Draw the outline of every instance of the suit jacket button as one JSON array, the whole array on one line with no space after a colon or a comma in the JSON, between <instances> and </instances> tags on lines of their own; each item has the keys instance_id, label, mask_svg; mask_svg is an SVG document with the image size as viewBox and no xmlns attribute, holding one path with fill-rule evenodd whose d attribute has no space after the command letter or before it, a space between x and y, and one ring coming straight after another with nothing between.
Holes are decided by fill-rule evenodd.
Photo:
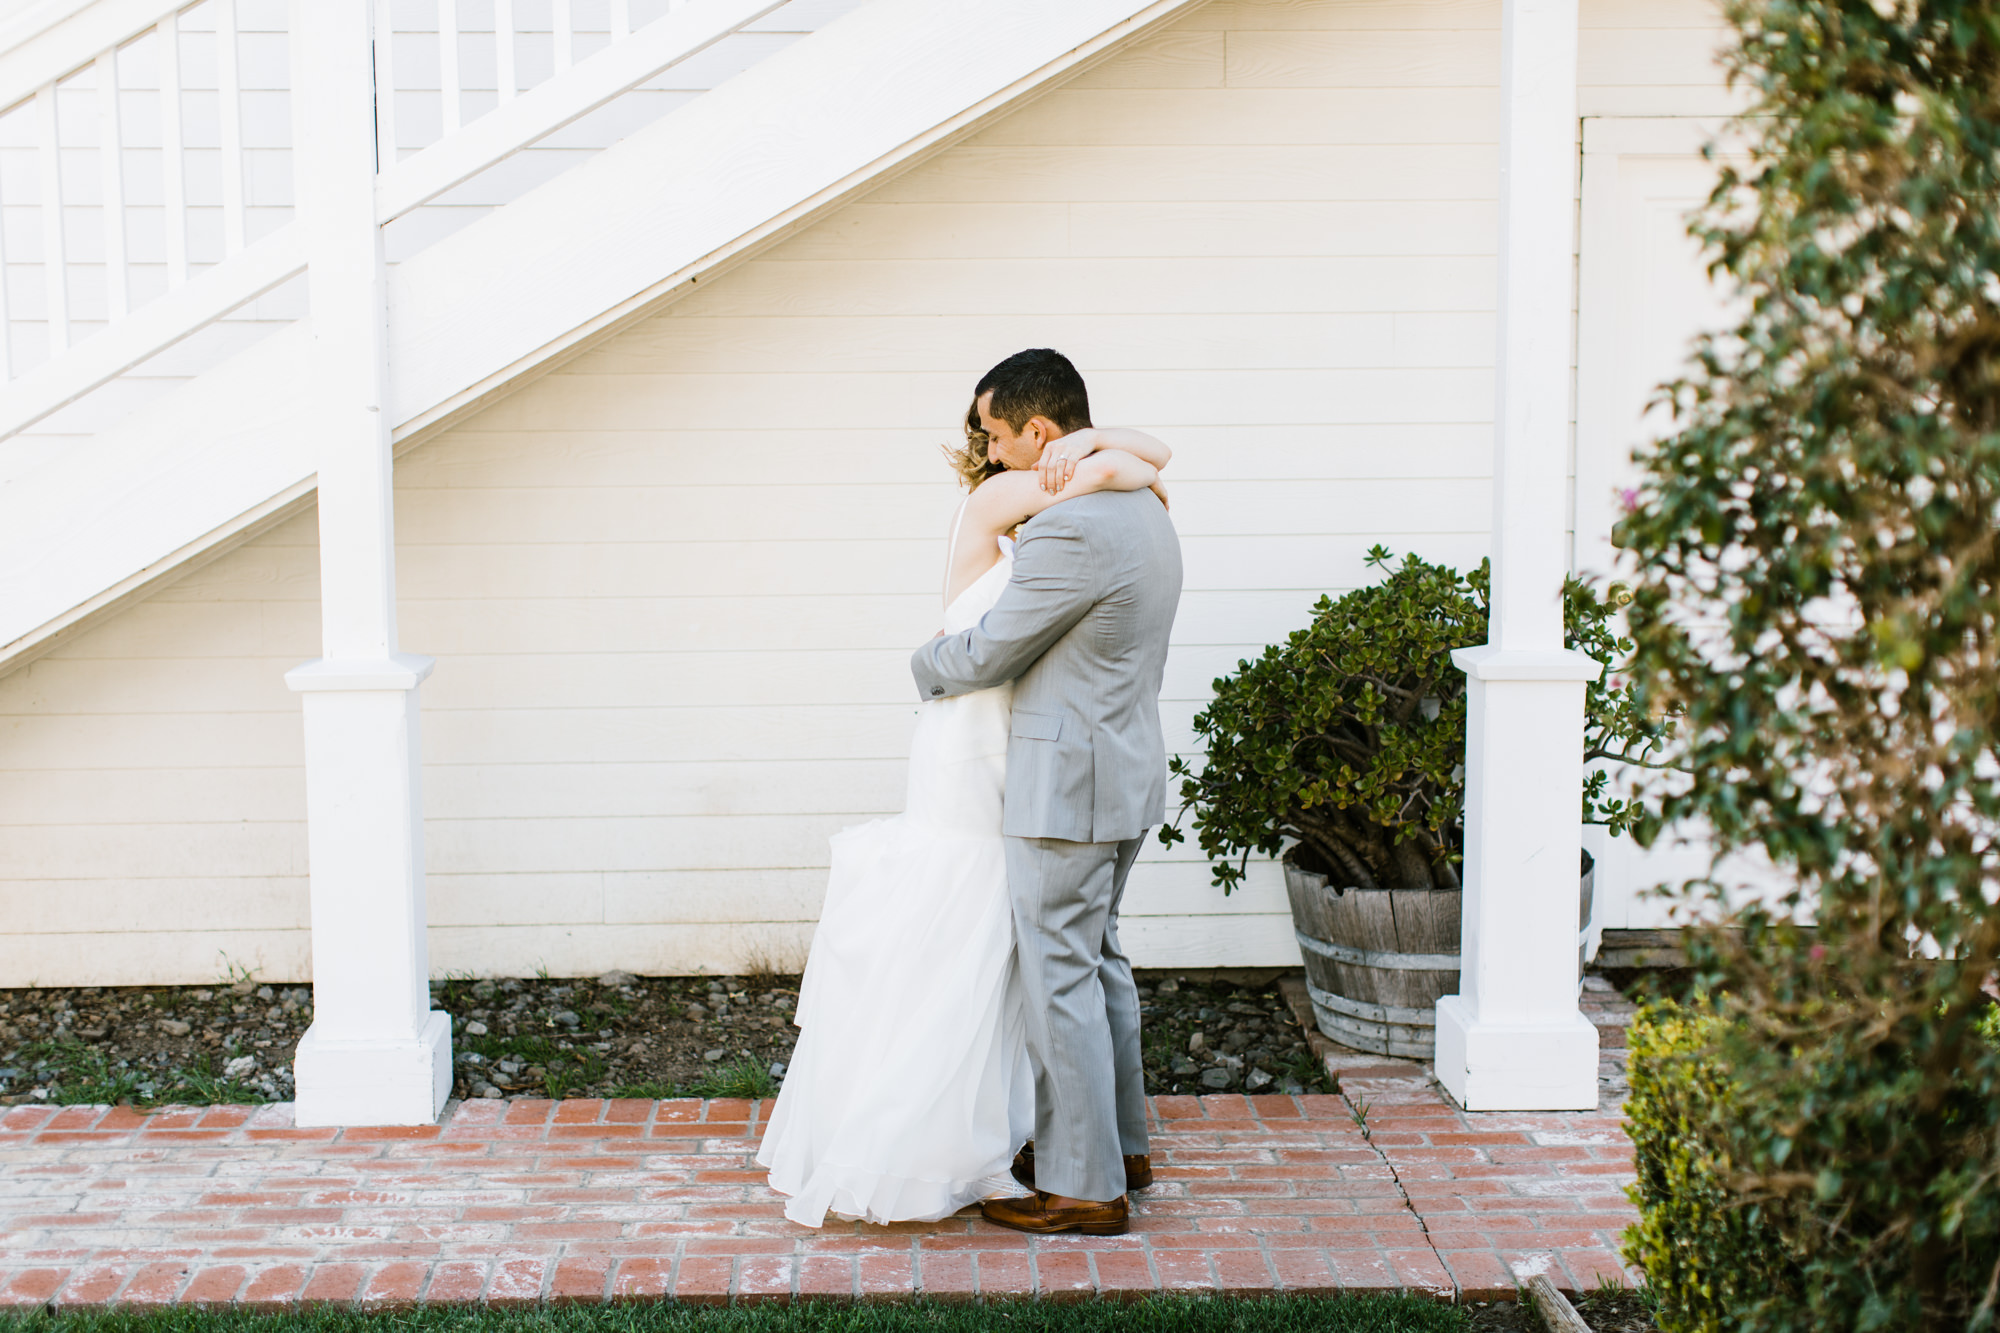
<instances>
[{"instance_id":1,"label":"suit jacket button","mask_svg":"<svg viewBox=\"0 0 2000 1333\"><path fill-rule=\"evenodd\" d=\"M942 696L943 692L942 687L933 687L930 692L933 697Z\"/></svg>"}]
</instances>

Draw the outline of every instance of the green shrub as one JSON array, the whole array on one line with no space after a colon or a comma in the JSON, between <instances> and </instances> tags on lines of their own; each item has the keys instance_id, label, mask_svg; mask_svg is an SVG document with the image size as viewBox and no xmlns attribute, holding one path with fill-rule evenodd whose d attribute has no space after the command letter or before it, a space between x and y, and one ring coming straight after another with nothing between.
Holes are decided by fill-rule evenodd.
<instances>
[{"instance_id":1,"label":"green shrub","mask_svg":"<svg viewBox=\"0 0 2000 1333\"><path fill-rule=\"evenodd\" d=\"M1716 1047L1722 1024L1712 1012L1689 1011L1664 1001L1643 1008L1629 1032L1630 1096L1626 1105L1627 1129L1637 1148L1638 1180L1630 1191L1641 1218L1626 1234L1626 1253L1644 1268L1649 1288L1670 1302L1655 1315L1663 1328L1676 1332L1732 1327L1731 1314L1769 1296L1793 1300L1799 1288L1798 1275L1753 1207L1742 1206L1730 1191L1738 1103Z\"/></svg>"},{"instance_id":2,"label":"green shrub","mask_svg":"<svg viewBox=\"0 0 2000 1333\"><path fill-rule=\"evenodd\" d=\"M1658 1278L1666 1327L1757 1331L1992 1328L2000 1265L2000 1055L1979 1031L2000 934L2000 234L2000 0L1730 0L1732 78L1753 93L1746 168L1728 172L1694 228L1739 296L1737 325L1699 345L1694 369L1667 390L1677 429L1639 458L1646 475L1619 530L1637 565L1628 617L1641 701L1680 720L1672 757L1689 779L1663 799L1663 817L1705 825L1719 854L1756 850L1788 873L1787 893L1738 912L1741 940L1713 933L1692 952L1719 1023L1709 1049L1728 1079L1727 1123L1691 1121L1721 1196L1703 1196L1716 1218L1640 1234L1635 1253ZM1672 1139L1652 1136L1642 1146L1642 1176L1673 1179ZM1729 1252L1731 1218L1760 1225L1774 1250ZM1810 915L1818 925L1810 946L1786 923Z\"/></svg>"},{"instance_id":3,"label":"green shrub","mask_svg":"<svg viewBox=\"0 0 2000 1333\"><path fill-rule=\"evenodd\" d=\"M1661 1304L1655 1318L1667 1333L1718 1333L1743 1329L1825 1330L1980 1327L1964 1276L1978 1276L1994 1257L1992 1201L1968 1199L1964 1171L1930 1182L1907 1179L1901 1169L1909 1115L1918 1111L1924 1072L1906 1050L1877 1042L1874 1059L1844 1042L1831 1052L1773 1046L1762 1023L1721 1006L1660 1003L1645 1006L1631 1030L1628 1130L1637 1148L1638 1179L1631 1192L1641 1218L1626 1234L1626 1256L1642 1267ZM1942 1090L1944 1155L1964 1157L1986 1134L1994 1089L1990 1076L1968 1069ZM1950 1198L1961 1206L1920 1266L1925 1214ZM1954 1293L1959 1307L1939 1319L1934 1312ZM1799 934L1781 929L1771 943L1798 944Z\"/></svg>"},{"instance_id":4,"label":"green shrub","mask_svg":"<svg viewBox=\"0 0 2000 1333\"><path fill-rule=\"evenodd\" d=\"M1467 686L1449 653L1486 639L1489 587L1487 563L1468 575L1409 555L1391 569L1389 552L1378 545L1366 556L1369 567L1388 571L1380 583L1317 602L1312 623L1214 683L1215 700L1194 719L1207 754L1200 767L1177 755L1171 765L1217 883L1227 892L1242 880L1250 853L1275 855L1291 840L1346 884L1366 888L1457 888L1461 852ZM1625 681L1608 670L1587 689L1585 759L1644 760L1667 728L1648 717ZM1603 597L1572 578L1564 587L1568 645L1612 666L1632 647L1611 628L1622 590ZM1622 829L1642 815L1638 804L1606 798L1607 774L1600 769L1585 784L1582 818ZM1170 824L1159 835L1170 847L1184 835Z\"/></svg>"}]
</instances>

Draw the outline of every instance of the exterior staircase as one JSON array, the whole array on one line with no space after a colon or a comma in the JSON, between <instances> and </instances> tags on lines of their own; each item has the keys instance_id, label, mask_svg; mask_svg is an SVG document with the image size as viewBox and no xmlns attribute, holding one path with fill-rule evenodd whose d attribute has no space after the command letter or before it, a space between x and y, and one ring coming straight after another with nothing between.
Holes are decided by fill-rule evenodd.
<instances>
[{"instance_id":1,"label":"exterior staircase","mask_svg":"<svg viewBox=\"0 0 2000 1333\"><path fill-rule=\"evenodd\" d=\"M374 4L375 210L387 253L387 414L396 449L405 450L1168 18L1193 0L655 0L515 0L494 0L471 31L472 5L455 0L377 0L312 0ZM275 58L298 14L264 0L40 0L0 26L0 144L39 192L3 205L39 222L39 251L0 257L0 377L0 673L19 665L311 503L315 485L313 317L303 298L307 227L285 186L287 77L318 56L303 43ZM436 11L428 27L410 27L419 3Z\"/></svg>"}]
</instances>

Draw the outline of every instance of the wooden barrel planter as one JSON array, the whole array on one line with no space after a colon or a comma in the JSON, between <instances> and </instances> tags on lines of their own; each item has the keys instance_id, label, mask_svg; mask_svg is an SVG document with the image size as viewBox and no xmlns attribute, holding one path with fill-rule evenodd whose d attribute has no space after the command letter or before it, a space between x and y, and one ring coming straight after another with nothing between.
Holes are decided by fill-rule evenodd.
<instances>
[{"instance_id":1,"label":"wooden barrel planter","mask_svg":"<svg viewBox=\"0 0 2000 1333\"><path fill-rule=\"evenodd\" d=\"M1337 1043L1378 1054L1425 1059L1435 1057L1435 1001L1458 990L1462 894L1458 891L1332 888L1325 876L1298 868L1288 858L1284 866L1297 938L1304 956L1309 992L1320 1031Z\"/></svg>"},{"instance_id":2,"label":"wooden barrel planter","mask_svg":"<svg viewBox=\"0 0 2000 1333\"><path fill-rule=\"evenodd\" d=\"M1304 957L1308 989L1320 1032L1343 1045L1377 1054L1429 1060L1435 1057L1435 1007L1437 1000L1459 990L1462 892L1457 890L1333 889L1324 875L1299 868L1288 857L1283 864L1297 938ZM1594 867L1587 853L1583 858L1580 888L1579 979L1583 964L1584 940L1593 907Z\"/></svg>"}]
</instances>

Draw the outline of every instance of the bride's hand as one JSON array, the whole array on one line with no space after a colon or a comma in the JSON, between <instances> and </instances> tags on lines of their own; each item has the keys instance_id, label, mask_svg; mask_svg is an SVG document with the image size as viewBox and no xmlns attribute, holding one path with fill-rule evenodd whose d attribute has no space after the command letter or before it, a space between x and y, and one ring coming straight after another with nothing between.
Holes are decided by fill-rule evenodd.
<instances>
[{"instance_id":1,"label":"bride's hand","mask_svg":"<svg viewBox=\"0 0 2000 1333\"><path fill-rule=\"evenodd\" d=\"M1074 476L1076 465L1095 451L1097 446L1093 428L1085 428L1057 438L1045 445L1037 466L1042 489L1049 494L1059 494Z\"/></svg>"},{"instance_id":2,"label":"bride's hand","mask_svg":"<svg viewBox=\"0 0 2000 1333\"><path fill-rule=\"evenodd\" d=\"M1149 488L1154 493L1158 496L1164 508L1170 511L1171 507L1167 491L1163 483L1156 480Z\"/></svg>"}]
</instances>

